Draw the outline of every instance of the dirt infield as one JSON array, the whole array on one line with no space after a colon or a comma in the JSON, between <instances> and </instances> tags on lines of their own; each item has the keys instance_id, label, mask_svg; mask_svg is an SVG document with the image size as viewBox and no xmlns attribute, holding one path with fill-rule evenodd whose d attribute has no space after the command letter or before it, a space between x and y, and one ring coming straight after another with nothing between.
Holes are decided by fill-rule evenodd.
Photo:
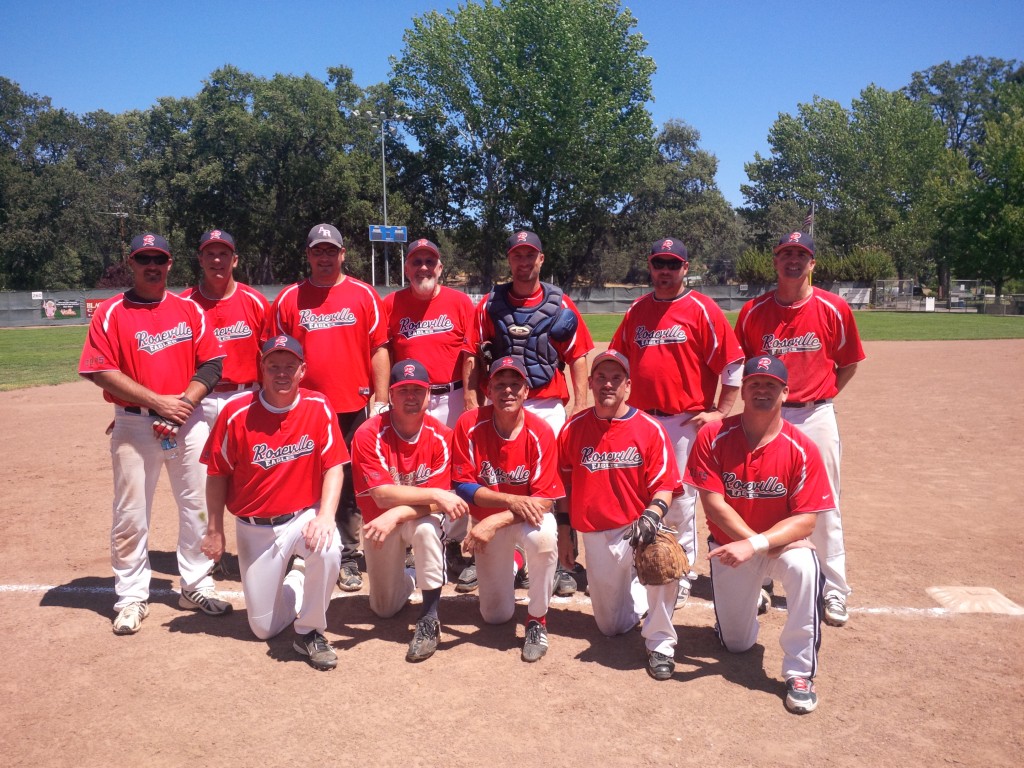
<instances>
[{"instance_id":1,"label":"dirt infield","mask_svg":"<svg viewBox=\"0 0 1024 768\"><path fill-rule=\"evenodd\" d=\"M674 616L680 636L675 679L659 684L646 676L639 633L608 639L597 633L585 597L556 601L549 618L551 650L537 665L519 661L522 626L481 627L475 598L444 590L441 650L423 665L403 661L416 611L412 606L390 621L374 619L365 594L335 595L327 634L340 655L337 671L319 674L294 657L289 636L258 642L249 635L238 581L223 581L220 588L238 592L233 616L217 620L177 609L175 558L176 517L166 481L161 482L153 522L154 591L150 615L139 635L119 638L111 633L113 595L109 559L111 472L105 428L112 416L96 387L86 382L0 394L0 425L5 446L1 475L9 521L0 562L0 647L6 662L0 718L1 763L10 766L399 765L403 766L808 765L1019 765L1024 744L1024 616L945 613L924 590L931 586L988 586L1024 606L1024 534L1019 519L1024 500L1023 340L983 342L878 342L865 344L868 359L837 404L845 445L843 484L852 616L845 629L824 628L816 713L798 718L783 709L778 636L785 614L778 608L764 617L759 645L746 654L731 657L715 643L706 561L699 561L695 598Z\"/></svg>"}]
</instances>

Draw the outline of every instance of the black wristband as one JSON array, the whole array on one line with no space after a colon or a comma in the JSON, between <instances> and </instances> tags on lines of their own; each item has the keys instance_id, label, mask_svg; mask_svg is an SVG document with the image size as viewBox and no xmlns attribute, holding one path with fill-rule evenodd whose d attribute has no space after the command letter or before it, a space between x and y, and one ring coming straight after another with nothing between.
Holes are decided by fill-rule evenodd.
<instances>
[{"instance_id":1,"label":"black wristband","mask_svg":"<svg viewBox=\"0 0 1024 768\"><path fill-rule=\"evenodd\" d=\"M662 518L667 514L669 507L663 500L659 499L653 499L649 502L648 507L653 506L658 508L661 512Z\"/></svg>"}]
</instances>

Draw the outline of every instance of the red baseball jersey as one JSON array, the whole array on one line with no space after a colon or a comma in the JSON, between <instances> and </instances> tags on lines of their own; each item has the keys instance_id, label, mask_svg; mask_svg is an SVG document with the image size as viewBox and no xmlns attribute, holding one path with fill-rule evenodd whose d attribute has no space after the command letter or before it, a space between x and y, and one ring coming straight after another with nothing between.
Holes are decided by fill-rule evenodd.
<instances>
[{"instance_id":1,"label":"red baseball jersey","mask_svg":"<svg viewBox=\"0 0 1024 768\"><path fill-rule=\"evenodd\" d=\"M783 305L777 302L775 290L748 302L741 309L737 322L736 332L748 357L766 353L781 358L787 367L791 401L804 402L833 397L839 392L836 386L836 369L862 361L865 356L853 314L845 300L834 294L813 286L810 298L793 305Z\"/></svg>"},{"instance_id":2,"label":"red baseball jersey","mask_svg":"<svg viewBox=\"0 0 1024 768\"><path fill-rule=\"evenodd\" d=\"M417 299L410 287L390 294L383 300L387 323L387 331L392 361L414 359L424 364L432 384L446 384L462 380L461 353L476 354L475 325L473 319L474 307L469 297L462 292L442 286L438 295L427 301Z\"/></svg>"},{"instance_id":3,"label":"red baseball jersey","mask_svg":"<svg viewBox=\"0 0 1024 768\"><path fill-rule=\"evenodd\" d=\"M574 303L567 295L563 294L562 306L576 314L578 325L577 330L572 338L564 342L551 342L557 351L560 359L568 365L584 356L594 348L594 343L587 327ZM569 399L569 392L564 373L556 369L551 381L540 387L531 389L528 395L530 399L557 397L565 404ZM476 309L476 340L483 341L493 339L495 335L494 325L486 306L488 297L484 295ZM540 305L544 298L543 287L539 287L535 293L525 299L521 299L508 292L509 303L514 307L531 307ZM487 371L480 370L480 386L486 392Z\"/></svg>"},{"instance_id":4,"label":"red baseball jersey","mask_svg":"<svg viewBox=\"0 0 1024 768\"><path fill-rule=\"evenodd\" d=\"M375 503L369 492L374 488L389 485L396 485L451 489L451 459L450 446L451 430L429 414L425 415L424 423L419 433L410 440L403 439L391 424L390 413L386 412L366 421L356 430L352 443L353 478L358 507L367 522L379 517L386 510Z\"/></svg>"},{"instance_id":5,"label":"red baseball jersey","mask_svg":"<svg viewBox=\"0 0 1024 768\"><path fill-rule=\"evenodd\" d=\"M453 483L474 483L502 493L553 499L558 499L565 495L557 469L557 449L553 432L544 419L524 410L525 423L515 439L507 440L498 434L493 423L493 406L488 405L462 414L456 424L453 437ZM481 507L470 504L472 517L479 520L502 510Z\"/></svg>"},{"instance_id":6,"label":"red baseball jersey","mask_svg":"<svg viewBox=\"0 0 1024 768\"><path fill-rule=\"evenodd\" d=\"M163 395L179 395L184 392L200 364L226 355L196 303L167 292L159 302L144 302L130 299L128 291L102 302L93 315L79 364L79 374L83 376L105 371L119 371L155 393ZM104 398L109 402L123 406L136 406L140 404L120 400L104 390Z\"/></svg>"},{"instance_id":7,"label":"red baseball jersey","mask_svg":"<svg viewBox=\"0 0 1024 768\"><path fill-rule=\"evenodd\" d=\"M365 407L372 392L371 354L387 342L386 329L381 301L371 286L348 275L340 284L327 288L318 286L307 280L287 287L276 298L271 308L272 336L283 332L297 339L303 346L308 369L302 385L326 395L339 413L350 413Z\"/></svg>"},{"instance_id":8,"label":"red baseball jersey","mask_svg":"<svg viewBox=\"0 0 1024 768\"><path fill-rule=\"evenodd\" d=\"M798 428L783 420L780 433L766 445L751 451L741 424L740 415L707 424L698 434L687 463L684 482L699 489L722 494L728 503L755 532L762 533L784 519L798 514L823 512L836 507L820 453L812 441ZM718 543L725 544L733 540L708 520L709 531Z\"/></svg>"},{"instance_id":9,"label":"red baseball jersey","mask_svg":"<svg viewBox=\"0 0 1024 768\"><path fill-rule=\"evenodd\" d=\"M640 516L656 493L667 490L677 496L683 490L674 452L663 428L657 420L632 407L623 418L607 420L598 417L591 407L565 424L558 437L559 469L570 500L570 519L573 529L582 532L605 531L625 526Z\"/></svg>"},{"instance_id":10,"label":"red baseball jersey","mask_svg":"<svg viewBox=\"0 0 1024 768\"><path fill-rule=\"evenodd\" d=\"M742 360L743 351L723 312L713 300L693 290L671 300L658 300L653 292L636 299L627 311L609 346L625 355L630 363L632 387L628 404L642 410L656 409L669 414L704 411L713 408L721 372L731 363Z\"/></svg>"},{"instance_id":11,"label":"red baseball jersey","mask_svg":"<svg viewBox=\"0 0 1024 768\"><path fill-rule=\"evenodd\" d=\"M213 299L206 297L198 286L186 289L181 295L193 301L203 309L209 324L226 352L220 384L248 384L260 381L259 364L261 343L267 338L265 326L270 304L262 294L246 285L237 282L232 294L221 299Z\"/></svg>"},{"instance_id":12,"label":"red baseball jersey","mask_svg":"<svg viewBox=\"0 0 1024 768\"><path fill-rule=\"evenodd\" d=\"M244 393L228 401L217 419L200 458L210 476L223 476L229 478L226 505L229 511L239 517L271 517L296 512L317 504L321 500L324 473L331 468L349 462L349 455L341 436L332 406L322 394L300 388L298 398L289 408L281 410L269 406L259 393Z\"/></svg>"}]
</instances>

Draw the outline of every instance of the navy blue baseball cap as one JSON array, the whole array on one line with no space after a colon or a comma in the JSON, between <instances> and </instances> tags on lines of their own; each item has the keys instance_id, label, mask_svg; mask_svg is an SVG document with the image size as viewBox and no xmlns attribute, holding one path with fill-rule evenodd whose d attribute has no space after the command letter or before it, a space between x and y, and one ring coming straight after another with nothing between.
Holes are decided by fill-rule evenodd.
<instances>
[{"instance_id":1,"label":"navy blue baseball cap","mask_svg":"<svg viewBox=\"0 0 1024 768\"><path fill-rule=\"evenodd\" d=\"M299 358L300 361L304 361L304 354L302 346L297 340L290 336L282 334L269 338L263 345L261 351L262 357L272 352L279 351L287 351Z\"/></svg>"},{"instance_id":2,"label":"navy blue baseball cap","mask_svg":"<svg viewBox=\"0 0 1024 768\"><path fill-rule=\"evenodd\" d=\"M776 379L786 386L788 383L788 372L786 366L779 358L769 355L761 355L747 360L744 366L743 375L744 382L748 377L759 375L768 376Z\"/></svg>"},{"instance_id":3,"label":"navy blue baseball cap","mask_svg":"<svg viewBox=\"0 0 1024 768\"><path fill-rule=\"evenodd\" d=\"M489 371L489 376L493 377L498 373L505 370L510 370L516 372L524 379L528 379L527 371L523 362L520 358L511 356L505 356L495 360L491 365Z\"/></svg>"},{"instance_id":4,"label":"navy blue baseball cap","mask_svg":"<svg viewBox=\"0 0 1024 768\"><path fill-rule=\"evenodd\" d=\"M518 230L509 237L506 242L506 255L515 248L521 246L527 246L539 252L543 252L543 250L539 236L533 232L528 230Z\"/></svg>"},{"instance_id":5,"label":"navy blue baseball cap","mask_svg":"<svg viewBox=\"0 0 1024 768\"><path fill-rule=\"evenodd\" d=\"M200 240L198 251L202 251L208 245L217 243L227 245L233 251L235 251L235 243L232 236L225 231L218 229L213 229L203 234Z\"/></svg>"},{"instance_id":6,"label":"navy blue baseball cap","mask_svg":"<svg viewBox=\"0 0 1024 768\"><path fill-rule=\"evenodd\" d=\"M793 246L804 249L813 257L815 256L815 247L813 239L810 234L798 231L794 231L782 236L779 241L773 252L777 254L785 248Z\"/></svg>"},{"instance_id":7,"label":"navy blue baseball cap","mask_svg":"<svg viewBox=\"0 0 1024 768\"><path fill-rule=\"evenodd\" d=\"M148 232L136 236L131 242L130 247L130 256L134 256L138 253L147 252L159 252L171 257L169 246L166 240L163 236L153 233Z\"/></svg>"},{"instance_id":8,"label":"navy blue baseball cap","mask_svg":"<svg viewBox=\"0 0 1024 768\"><path fill-rule=\"evenodd\" d=\"M417 360L407 359L398 362L392 367L390 375L390 388L409 384L430 388L429 376L424 365Z\"/></svg>"},{"instance_id":9,"label":"navy blue baseball cap","mask_svg":"<svg viewBox=\"0 0 1024 768\"><path fill-rule=\"evenodd\" d=\"M673 257L688 263L689 261L688 251L684 244L678 239L674 238L663 238L652 243L650 257L651 258L668 256Z\"/></svg>"}]
</instances>

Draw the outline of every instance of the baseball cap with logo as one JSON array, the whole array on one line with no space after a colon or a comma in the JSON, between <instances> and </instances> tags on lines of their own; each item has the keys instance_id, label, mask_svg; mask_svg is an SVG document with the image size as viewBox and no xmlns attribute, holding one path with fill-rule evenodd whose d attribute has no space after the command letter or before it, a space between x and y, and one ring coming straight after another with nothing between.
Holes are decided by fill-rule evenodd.
<instances>
[{"instance_id":1,"label":"baseball cap with logo","mask_svg":"<svg viewBox=\"0 0 1024 768\"><path fill-rule=\"evenodd\" d=\"M171 257L169 246L165 238L157 234L148 232L136 236L131 242L130 247L130 256L134 256L138 253L145 252L159 252Z\"/></svg>"},{"instance_id":2,"label":"baseball cap with logo","mask_svg":"<svg viewBox=\"0 0 1024 768\"><path fill-rule=\"evenodd\" d=\"M424 238L421 238L411 243L405 257L407 258L411 257L416 252L424 250L430 252L439 259L441 257L438 246L432 242Z\"/></svg>"},{"instance_id":3,"label":"baseball cap with logo","mask_svg":"<svg viewBox=\"0 0 1024 768\"><path fill-rule=\"evenodd\" d=\"M629 360L618 351L609 349L599 354L595 357L591 368L591 372L595 371L599 364L606 361L612 361L621 367L628 377L630 374Z\"/></svg>"},{"instance_id":4,"label":"baseball cap with logo","mask_svg":"<svg viewBox=\"0 0 1024 768\"><path fill-rule=\"evenodd\" d=\"M217 243L227 245L233 251L235 251L235 243L232 236L225 231L218 229L213 229L203 234L200 241L198 250L201 252L208 245Z\"/></svg>"},{"instance_id":5,"label":"baseball cap with logo","mask_svg":"<svg viewBox=\"0 0 1024 768\"><path fill-rule=\"evenodd\" d=\"M804 249L813 257L815 256L815 247L813 239L810 234L798 231L794 231L782 236L779 241L773 252L777 254L786 247L794 246Z\"/></svg>"},{"instance_id":6,"label":"baseball cap with logo","mask_svg":"<svg viewBox=\"0 0 1024 768\"><path fill-rule=\"evenodd\" d=\"M307 248L310 248L320 243L330 243L340 248L343 247L343 242L342 235L336 227L330 224L323 223L315 226L310 230L307 236Z\"/></svg>"},{"instance_id":7,"label":"baseball cap with logo","mask_svg":"<svg viewBox=\"0 0 1024 768\"><path fill-rule=\"evenodd\" d=\"M406 359L396 363L391 369L390 378L390 388L411 384L426 388L430 387L429 375L424 365L417 360Z\"/></svg>"},{"instance_id":8,"label":"baseball cap with logo","mask_svg":"<svg viewBox=\"0 0 1024 768\"><path fill-rule=\"evenodd\" d=\"M525 366L521 358L510 356L505 356L495 360L491 365L489 371L489 376L494 378L500 371L509 370L516 372L524 379L528 378Z\"/></svg>"},{"instance_id":9,"label":"baseball cap with logo","mask_svg":"<svg viewBox=\"0 0 1024 768\"><path fill-rule=\"evenodd\" d=\"M506 255L515 248L521 246L527 246L539 252L543 252L543 250L540 239L534 232L526 230L518 230L509 237L506 242Z\"/></svg>"},{"instance_id":10,"label":"baseball cap with logo","mask_svg":"<svg viewBox=\"0 0 1024 768\"><path fill-rule=\"evenodd\" d=\"M743 375L743 381L752 376L759 375L769 376L776 379L785 385L788 384L788 374L786 366L779 358L769 355L761 355L747 360L744 366Z\"/></svg>"},{"instance_id":11,"label":"baseball cap with logo","mask_svg":"<svg viewBox=\"0 0 1024 768\"><path fill-rule=\"evenodd\" d=\"M261 349L262 356L277 351L287 351L299 358L300 362L304 360L304 355L302 346L297 340L290 336L282 334L269 338L263 345Z\"/></svg>"},{"instance_id":12,"label":"baseball cap with logo","mask_svg":"<svg viewBox=\"0 0 1024 768\"><path fill-rule=\"evenodd\" d=\"M688 250L682 242L675 238L663 238L652 243L650 257L651 258L667 256L676 258L687 263L689 262Z\"/></svg>"}]
</instances>

